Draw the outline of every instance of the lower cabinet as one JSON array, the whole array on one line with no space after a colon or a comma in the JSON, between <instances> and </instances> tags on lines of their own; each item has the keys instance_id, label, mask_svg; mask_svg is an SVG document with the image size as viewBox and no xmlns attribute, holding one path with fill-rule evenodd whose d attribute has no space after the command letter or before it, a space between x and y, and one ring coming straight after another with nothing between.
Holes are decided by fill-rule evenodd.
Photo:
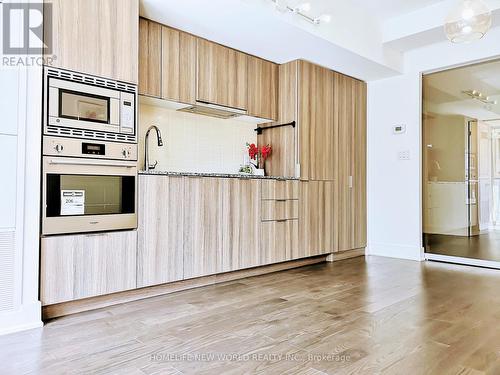
<instances>
[{"instance_id":1,"label":"lower cabinet","mask_svg":"<svg viewBox=\"0 0 500 375\"><path fill-rule=\"evenodd\" d=\"M40 296L42 305L47 305L113 293L136 288L136 253L137 231L123 231L98 234L90 234L44 237L41 241L41 269Z\"/></svg>"},{"instance_id":2,"label":"lower cabinet","mask_svg":"<svg viewBox=\"0 0 500 375\"><path fill-rule=\"evenodd\" d=\"M218 257L222 252L223 235L222 204L223 193L222 195L223 180L219 178L201 177L184 177L184 244L183 255L184 263L183 270L185 279L209 275L217 273Z\"/></svg>"},{"instance_id":3,"label":"lower cabinet","mask_svg":"<svg viewBox=\"0 0 500 375\"><path fill-rule=\"evenodd\" d=\"M245 180L231 178L233 179L224 179L222 183L223 195L223 218L222 235L223 241L222 252L218 254L217 271L224 272L253 267L263 264L259 243L260 239L260 205L261 185L259 180L253 179Z\"/></svg>"},{"instance_id":4,"label":"lower cabinet","mask_svg":"<svg viewBox=\"0 0 500 375\"><path fill-rule=\"evenodd\" d=\"M263 263L261 264L269 264L291 260L298 252L298 237L299 233L298 226L298 220L294 219L290 220L279 220L262 222L261 227L261 247Z\"/></svg>"},{"instance_id":5,"label":"lower cabinet","mask_svg":"<svg viewBox=\"0 0 500 375\"><path fill-rule=\"evenodd\" d=\"M299 216L299 222L300 226L299 235L300 241L299 252L295 258L300 258L331 253L336 251L336 243L337 239L334 209L334 203L335 181L300 181Z\"/></svg>"},{"instance_id":6,"label":"lower cabinet","mask_svg":"<svg viewBox=\"0 0 500 375\"><path fill-rule=\"evenodd\" d=\"M184 181L183 177L159 176L139 176L139 197L137 263L137 287L143 287L181 280L184 278L183 265L184 228L183 224L184 216Z\"/></svg>"}]
</instances>

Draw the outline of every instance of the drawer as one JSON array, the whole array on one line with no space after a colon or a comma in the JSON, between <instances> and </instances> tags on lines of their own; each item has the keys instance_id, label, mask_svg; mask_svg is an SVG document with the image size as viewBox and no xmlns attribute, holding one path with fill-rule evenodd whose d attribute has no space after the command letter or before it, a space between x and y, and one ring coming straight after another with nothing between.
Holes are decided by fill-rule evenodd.
<instances>
[{"instance_id":1,"label":"drawer","mask_svg":"<svg viewBox=\"0 0 500 375\"><path fill-rule=\"evenodd\" d=\"M263 265L287 261L293 259L298 252L298 220L295 219L291 220L269 221L261 223L261 245L262 263Z\"/></svg>"},{"instance_id":2,"label":"drawer","mask_svg":"<svg viewBox=\"0 0 500 375\"><path fill-rule=\"evenodd\" d=\"M298 200L289 200L284 199L280 200L261 200L262 204L261 217L262 221L287 220L294 219L298 219Z\"/></svg>"},{"instance_id":3,"label":"drawer","mask_svg":"<svg viewBox=\"0 0 500 375\"><path fill-rule=\"evenodd\" d=\"M293 199L298 199L299 195L299 181L286 181L270 180L262 181L262 191L261 196L264 201L268 199L272 200Z\"/></svg>"}]
</instances>

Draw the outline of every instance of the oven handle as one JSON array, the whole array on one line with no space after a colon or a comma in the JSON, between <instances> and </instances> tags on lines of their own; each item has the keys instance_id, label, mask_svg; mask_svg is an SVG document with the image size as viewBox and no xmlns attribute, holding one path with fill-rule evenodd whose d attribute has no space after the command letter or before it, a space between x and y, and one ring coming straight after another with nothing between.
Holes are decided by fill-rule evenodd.
<instances>
[{"instance_id":1,"label":"oven handle","mask_svg":"<svg viewBox=\"0 0 500 375\"><path fill-rule=\"evenodd\" d=\"M135 168L137 167L136 163L130 164L123 164L115 162L111 162L101 161L94 162L73 160L57 160L51 159L50 161L49 159L49 164L54 165L75 165L98 166L120 167L127 168Z\"/></svg>"}]
</instances>

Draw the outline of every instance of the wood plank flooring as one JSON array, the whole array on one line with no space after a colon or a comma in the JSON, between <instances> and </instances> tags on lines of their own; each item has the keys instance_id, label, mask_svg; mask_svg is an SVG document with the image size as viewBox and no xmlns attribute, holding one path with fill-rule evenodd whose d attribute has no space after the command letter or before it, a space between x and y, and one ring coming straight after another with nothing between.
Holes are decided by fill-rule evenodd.
<instances>
[{"instance_id":1,"label":"wood plank flooring","mask_svg":"<svg viewBox=\"0 0 500 375\"><path fill-rule=\"evenodd\" d=\"M427 262L423 263L374 257L367 257L317 265L249 278L119 305L50 321L44 328L0 337L0 374L290 374L440 374L500 374L500 271Z\"/></svg>"}]
</instances>

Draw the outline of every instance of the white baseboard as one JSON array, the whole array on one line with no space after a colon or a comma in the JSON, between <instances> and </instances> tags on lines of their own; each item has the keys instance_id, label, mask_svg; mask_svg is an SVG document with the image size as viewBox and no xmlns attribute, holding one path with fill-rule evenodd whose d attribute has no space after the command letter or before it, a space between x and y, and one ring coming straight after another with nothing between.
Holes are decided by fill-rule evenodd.
<instances>
[{"instance_id":1,"label":"white baseboard","mask_svg":"<svg viewBox=\"0 0 500 375\"><path fill-rule=\"evenodd\" d=\"M43 327L43 323L41 317L41 303L38 301L33 303L21 305L20 309L0 313L0 335L3 335L35 328Z\"/></svg>"},{"instance_id":2,"label":"white baseboard","mask_svg":"<svg viewBox=\"0 0 500 375\"><path fill-rule=\"evenodd\" d=\"M426 253L425 256L426 259L429 260L444 262L465 265L498 269L500 269L500 262L484 260L479 259L469 258L450 256L438 254L434 254Z\"/></svg>"},{"instance_id":3,"label":"white baseboard","mask_svg":"<svg viewBox=\"0 0 500 375\"><path fill-rule=\"evenodd\" d=\"M372 255L379 256L402 259L418 261L423 261L425 260L423 248L417 246L413 246L393 244L369 243L366 250L366 255Z\"/></svg>"}]
</instances>

